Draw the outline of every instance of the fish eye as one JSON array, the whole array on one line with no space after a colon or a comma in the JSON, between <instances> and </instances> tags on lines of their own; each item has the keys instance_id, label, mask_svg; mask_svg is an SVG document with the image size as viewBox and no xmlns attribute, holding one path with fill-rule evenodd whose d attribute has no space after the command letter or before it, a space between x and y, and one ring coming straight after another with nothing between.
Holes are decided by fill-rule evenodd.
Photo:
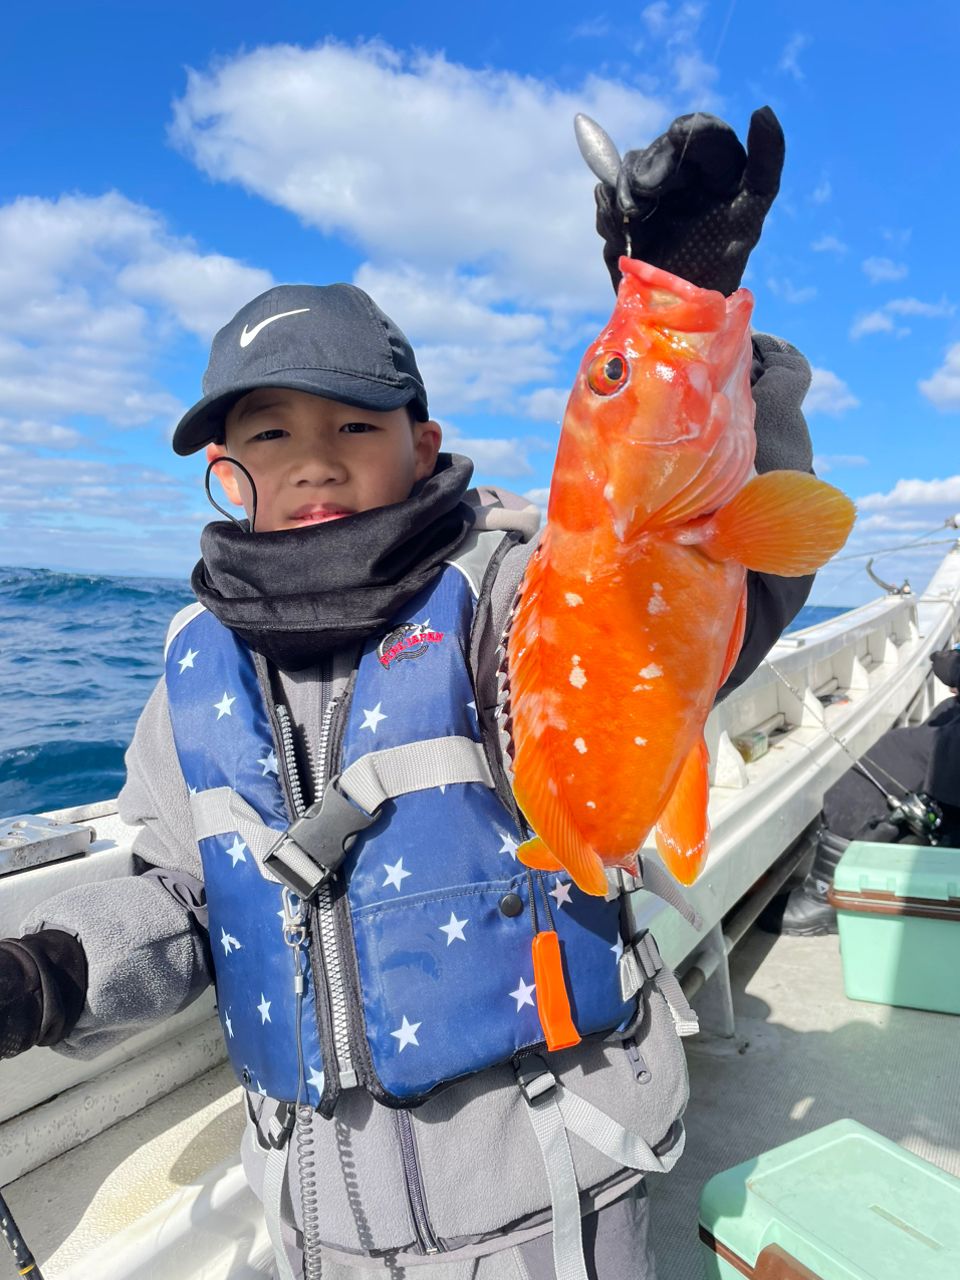
<instances>
[{"instance_id":1,"label":"fish eye","mask_svg":"<svg viewBox=\"0 0 960 1280\"><path fill-rule=\"evenodd\" d=\"M606 396L614 394L625 385L629 377L629 365L622 353L609 351L598 354L591 362L587 371L587 383L597 395Z\"/></svg>"}]
</instances>

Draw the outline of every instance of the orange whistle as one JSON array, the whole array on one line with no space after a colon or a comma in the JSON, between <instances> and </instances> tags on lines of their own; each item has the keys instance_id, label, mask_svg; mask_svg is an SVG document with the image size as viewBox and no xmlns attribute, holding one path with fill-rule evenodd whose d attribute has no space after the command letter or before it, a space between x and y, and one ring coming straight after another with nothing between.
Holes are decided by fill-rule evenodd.
<instances>
[{"instance_id":1,"label":"orange whistle","mask_svg":"<svg viewBox=\"0 0 960 1280\"><path fill-rule=\"evenodd\" d=\"M548 1049L553 1051L575 1046L581 1039L572 1019L568 994L563 973L559 939L556 931L541 931L534 936L532 947L533 968L537 994L537 1009Z\"/></svg>"}]
</instances>

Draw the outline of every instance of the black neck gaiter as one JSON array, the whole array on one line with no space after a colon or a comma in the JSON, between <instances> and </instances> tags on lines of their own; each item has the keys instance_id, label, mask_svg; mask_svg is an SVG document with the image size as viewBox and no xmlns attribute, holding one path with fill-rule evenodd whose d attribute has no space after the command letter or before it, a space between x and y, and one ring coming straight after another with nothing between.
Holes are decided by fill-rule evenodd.
<instances>
[{"instance_id":1,"label":"black neck gaiter","mask_svg":"<svg viewBox=\"0 0 960 1280\"><path fill-rule=\"evenodd\" d=\"M246 522L217 521L205 527L201 537L202 558L192 573L191 584L199 602L251 647L283 670L301 670L339 648L356 646L385 625L397 611L435 576L442 563L458 547L475 521L471 508L462 501L472 475L473 463L463 456L441 453L432 476L418 483L407 500L307 528L250 534Z\"/></svg>"}]
</instances>

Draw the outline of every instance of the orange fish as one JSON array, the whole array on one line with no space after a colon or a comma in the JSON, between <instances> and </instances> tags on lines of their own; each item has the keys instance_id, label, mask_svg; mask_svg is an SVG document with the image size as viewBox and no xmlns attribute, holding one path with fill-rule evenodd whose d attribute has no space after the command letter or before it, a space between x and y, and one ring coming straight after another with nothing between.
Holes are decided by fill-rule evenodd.
<instances>
[{"instance_id":1,"label":"orange fish","mask_svg":"<svg viewBox=\"0 0 960 1280\"><path fill-rule=\"evenodd\" d=\"M708 757L702 730L717 693L736 661L745 631L747 569L792 577L814 572L841 548L853 524L854 506L843 493L808 474L790 470L755 474L754 406L750 389L752 296L743 288L728 299L642 262L622 258L623 278L611 321L585 354L566 408L542 539L526 571L507 637L507 688L502 713L513 761L515 796L536 836L518 849L521 862L544 871L566 869L582 891L606 894L605 867L636 868L636 853L655 824L658 851L672 874L685 885L694 882L707 852Z\"/></svg>"}]
</instances>

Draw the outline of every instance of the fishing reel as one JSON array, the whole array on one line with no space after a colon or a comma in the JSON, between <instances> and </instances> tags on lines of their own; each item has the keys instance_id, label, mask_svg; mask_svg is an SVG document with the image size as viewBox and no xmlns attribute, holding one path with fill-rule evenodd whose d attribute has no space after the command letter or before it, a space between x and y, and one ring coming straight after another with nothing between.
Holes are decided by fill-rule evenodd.
<instances>
[{"instance_id":1,"label":"fishing reel","mask_svg":"<svg viewBox=\"0 0 960 1280\"><path fill-rule=\"evenodd\" d=\"M887 797L891 810L890 821L907 827L915 835L923 839L930 845L936 845L938 841L938 833L942 825L943 815L941 808L936 802L924 793L907 792L902 798Z\"/></svg>"}]
</instances>

